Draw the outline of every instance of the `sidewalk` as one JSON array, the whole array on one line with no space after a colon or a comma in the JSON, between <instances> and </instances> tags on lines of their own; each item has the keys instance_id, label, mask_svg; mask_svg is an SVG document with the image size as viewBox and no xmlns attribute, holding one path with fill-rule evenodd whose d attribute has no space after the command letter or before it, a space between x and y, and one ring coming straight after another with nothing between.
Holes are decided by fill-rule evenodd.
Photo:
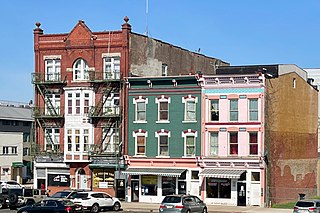
<instances>
[{"instance_id":1,"label":"sidewalk","mask_svg":"<svg viewBox=\"0 0 320 213\"><path fill-rule=\"evenodd\" d=\"M243 206L232 206L212 205L207 205L209 213L212 212L219 213L226 213L230 212L235 213L252 213L256 212L269 213L290 213L294 210L290 209L285 209L267 208L251 206L241 207ZM127 211L149 212L159 212L159 208L160 204L152 203L147 203L127 202L122 202L122 208L124 212Z\"/></svg>"}]
</instances>

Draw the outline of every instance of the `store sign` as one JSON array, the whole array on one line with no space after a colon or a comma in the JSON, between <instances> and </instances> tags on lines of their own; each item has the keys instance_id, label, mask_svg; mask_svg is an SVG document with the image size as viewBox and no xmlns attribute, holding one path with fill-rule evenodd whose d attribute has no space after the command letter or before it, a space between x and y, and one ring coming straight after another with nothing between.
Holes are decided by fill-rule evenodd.
<instances>
[{"instance_id":1,"label":"store sign","mask_svg":"<svg viewBox=\"0 0 320 213\"><path fill-rule=\"evenodd\" d=\"M70 186L70 175L58 174L48 174L48 185L51 186Z\"/></svg>"}]
</instances>

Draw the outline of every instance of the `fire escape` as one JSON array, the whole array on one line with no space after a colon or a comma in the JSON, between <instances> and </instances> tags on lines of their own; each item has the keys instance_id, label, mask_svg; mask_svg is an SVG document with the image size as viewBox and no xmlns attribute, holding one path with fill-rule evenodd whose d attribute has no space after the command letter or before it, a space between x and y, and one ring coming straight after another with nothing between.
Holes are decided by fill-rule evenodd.
<instances>
[{"instance_id":1,"label":"fire escape","mask_svg":"<svg viewBox=\"0 0 320 213\"><path fill-rule=\"evenodd\" d=\"M90 71L90 80L95 90L96 104L90 108L89 117L95 128L100 128L100 134L95 137L94 144L90 148L89 157L92 165L106 166L118 169L124 165L124 161L122 159L122 144L120 140L121 137L120 132L121 122L122 116L121 118L120 98L119 100L121 84L120 72L112 70L108 72Z\"/></svg>"},{"instance_id":2,"label":"fire escape","mask_svg":"<svg viewBox=\"0 0 320 213\"><path fill-rule=\"evenodd\" d=\"M35 92L38 97L42 99L44 103L44 108L36 105L33 110L33 116L35 120L35 126L41 129L45 138L46 147L41 147L37 141L40 138L37 138L35 142L32 143L31 148L31 155L35 157L36 161L42 161L49 157L51 161L55 159L59 161L63 161L63 153L60 149L59 141L54 141L56 140L52 135L52 131L55 129L59 129L63 127L64 121L64 109L60 107L60 96L63 92L63 87L67 85L66 76L62 77L60 73L55 74L33 73L32 76L32 82L35 86ZM53 94L57 97L58 103L54 102L52 98Z\"/></svg>"}]
</instances>

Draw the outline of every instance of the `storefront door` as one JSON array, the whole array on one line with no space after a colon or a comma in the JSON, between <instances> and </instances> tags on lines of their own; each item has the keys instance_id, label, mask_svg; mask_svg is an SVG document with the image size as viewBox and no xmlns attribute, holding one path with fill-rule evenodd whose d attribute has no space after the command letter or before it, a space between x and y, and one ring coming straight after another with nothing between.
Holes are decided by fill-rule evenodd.
<instances>
[{"instance_id":1,"label":"storefront door","mask_svg":"<svg viewBox=\"0 0 320 213\"><path fill-rule=\"evenodd\" d=\"M237 185L237 193L238 191L237 195L238 193L237 200L237 205L240 206L246 206L246 183L238 182Z\"/></svg>"},{"instance_id":2,"label":"storefront door","mask_svg":"<svg viewBox=\"0 0 320 213\"><path fill-rule=\"evenodd\" d=\"M132 195L131 200L133 202L138 202L139 200L139 181L134 180L132 181L131 182L131 187L132 193L131 197Z\"/></svg>"}]
</instances>

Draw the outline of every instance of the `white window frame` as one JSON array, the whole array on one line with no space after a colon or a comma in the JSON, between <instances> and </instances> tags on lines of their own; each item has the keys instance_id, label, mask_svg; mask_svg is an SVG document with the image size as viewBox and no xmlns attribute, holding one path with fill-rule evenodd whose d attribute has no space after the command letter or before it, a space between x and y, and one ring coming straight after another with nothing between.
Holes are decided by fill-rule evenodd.
<instances>
[{"instance_id":1,"label":"white window frame","mask_svg":"<svg viewBox=\"0 0 320 213\"><path fill-rule=\"evenodd\" d=\"M259 109L258 105L259 103L259 99L257 98L250 98L249 100L248 98L249 117L249 121L258 121L259 119ZM252 108L251 105L251 103L254 99L256 102L256 108ZM256 113L256 119L253 119L251 113Z\"/></svg>"},{"instance_id":2,"label":"white window frame","mask_svg":"<svg viewBox=\"0 0 320 213\"><path fill-rule=\"evenodd\" d=\"M248 138L249 154L251 156L257 156L259 153L259 132L257 131L251 131L249 132L248 133ZM255 143L251 143L250 138L250 134L256 134L256 138L257 142ZM257 154L251 154L251 145L256 145L257 147Z\"/></svg>"},{"instance_id":3,"label":"white window frame","mask_svg":"<svg viewBox=\"0 0 320 213\"><path fill-rule=\"evenodd\" d=\"M65 94L66 99L66 103L65 110L67 116L75 116L73 115L82 116L88 116L88 115L90 108L93 104L93 99L94 95L92 90L88 89L85 89L81 90L74 90L66 91L66 96ZM88 107L86 104L88 100ZM85 96L88 94L88 97ZM71 109L71 114L70 112ZM88 112L85 111L87 110ZM78 109L78 113L77 111Z\"/></svg>"},{"instance_id":4,"label":"white window frame","mask_svg":"<svg viewBox=\"0 0 320 213\"><path fill-rule=\"evenodd\" d=\"M135 132L134 130L133 135L133 136L135 140L135 156L140 157L144 157L146 156L146 151L147 151L146 149L148 133L143 131L140 128L139 130ZM143 153L138 153L138 137L144 137L145 141L144 140L144 145L145 149L144 150L145 152Z\"/></svg>"},{"instance_id":5,"label":"white window frame","mask_svg":"<svg viewBox=\"0 0 320 213\"><path fill-rule=\"evenodd\" d=\"M139 98L135 98L133 99L133 103L135 106L135 118L134 123L147 123L147 110L148 98L144 98L141 96L137 97ZM145 119L138 120L138 104L140 103L144 103L145 105Z\"/></svg>"},{"instance_id":6,"label":"white window frame","mask_svg":"<svg viewBox=\"0 0 320 213\"><path fill-rule=\"evenodd\" d=\"M237 99L229 99L229 121L238 121L239 119L239 100ZM233 106L232 105L233 101L234 103L235 101L236 105L235 109L232 109ZM230 115L235 113L237 115L236 117L238 118L234 119L232 117L234 116Z\"/></svg>"},{"instance_id":7,"label":"white window frame","mask_svg":"<svg viewBox=\"0 0 320 213\"><path fill-rule=\"evenodd\" d=\"M61 60L59 59L45 59L45 81L60 81L61 79Z\"/></svg>"},{"instance_id":8,"label":"white window frame","mask_svg":"<svg viewBox=\"0 0 320 213\"><path fill-rule=\"evenodd\" d=\"M46 98L47 99L51 102L53 109L59 116L60 114L60 105L61 101L60 98L61 98L60 94L56 93L52 93L48 94L45 94ZM50 110L47 108L49 107L47 103L45 106L45 114L47 115L51 115Z\"/></svg>"},{"instance_id":9,"label":"white window frame","mask_svg":"<svg viewBox=\"0 0 320 213\"><path fill-rule=\"evenodd\" d=\"M211 156L219 156L219 132L217 131L213 131L209 132L209 150L208 148L209 152L208 155ZM213 138L215 138L215 141L212 141ZM211 137L214 135L216 135L216 137Z\"/></svg>"},{"instance_id":10,"label":"white window frame","mask_svg":"<svg viewBox=\"0 0 320 213\"><path fill-rule=\"evenodd\" d=\"M161 157L170 157L169 153L170 149L169 151L169 145L171 134L171 132L169 131L167 131L163 129L159 130L161 131L155 133L155 136L158 140L158 156ZM161 138L162 137L165 136L167 137L167 154L161 154L161 146L162 146L160 142Z\"/></svg>"},{"instance_id":11,"label":"white window frame","mask_svg":"<svg viewBox=\"0 0 320 213\"><path fill-rule=\"evenodd\" d=\"M58 128L46 128L45 131L45 150L52 150L59 151L60 147L60 129ZM49 142L47 137L50 137L53 143L52 145L50 141Z\"/></svg>"},{"instance_id":12,"label":"white window frame","mask_svg":"<svg viewBox=\"0 0 320 213\"><path fill-rule=\"evenodd\" d=\"M102 137L106 139L103 141L103 152L111 154L118 153L119 149L120 137L118 136L120 136L119 132L119 128L109 128L111 129L107 132L108 131L104 131L103 135L104 136Z\"/></svg>"},{"instance_id":13,"label":"white window frame","mask_svg":"<svg viewBox=\"0 0 320 213\"><path fill-rule=\"evenodd\" d=\"M73 65L73 80L76 81L81 81L88 80L89 78L89 67L87 63L83 58L80 58L76 60Z\"/></svg>"},{"instance_id":14,"label":"white window frame","mask_svg":"<svg viewBox=\"0 0 320 213\"><path fill-rule=\"evenodd\" d=\"M112 79L116 80L117 78L119 81L120 77L120 71L121 59L120 55L115 55L113 56L105 56L103 57L104 69L104 74L103 72L104 79ZM108 61L109 60L111 61Z\"/></svg>"},{"instance_id":15,"label":"white window frame","mask_svg":"<svg viewBox=\"0 0 320 213\"><path fill-rule=\"evenodd\" d=\"M229 132L228 133L228 155L236 156L239 155L239 132L231 131ZM237 144L237 153L231 153L231 144ZM235 143L231 143L231 134L237 134L237 142Z\"/></svg>"},{"instance_id":16,"label":"white window frame","mask_svg":"<svg viewBox=\"0 0 320 213\"><path fill-rule=\"evenodd\" d=\"M92 138L93 132L91 128L81 127L77 128L67 128L65 132L67 133L66 136L67 145L65 146L64 151L67 153L85 153L89 152L90 148L90 147L93 143L93 139ZM76 137L80 138L79 139L79 148L80 149L76 150ZM68 139L69 135L71 138L71 144L69 143ZM84 149L86 143L87 147L87 150ZM85 144L85 138L86 136L88 140L87 140ZM69 146L70 145L71 145L71 149L70 151ZM76 132L79 131L79 133Z\"/></svg>"},{"instance_id":17,"label":"white window frame","mask_svg":"<svg viewBox=\"0 0 320 213\"><path fill-rule=\"evenodd\" d=\"M166 64L162 64L161 70L162 68L161 72L162 70L161 75L163 76L167 76L168 74L168 65Z\"/></svg>"},{"instance_id":18,"label":"white window frame","mask_svg":"<svg viewBox=\"0 0 320 213\"><path fill-rule=\"evenodd\" d=\"M118 93L113 93L113 92L107 96L106 94L104 97L104 98L103 113L109 115L107 114L115 115L119 115L120 113L120 94Z\"/></svg>"},{"instance_id":19,"label":"white window frame","mask_svg":"<svg viewBox=\"0 0 320 213\"><path fill-rule=\"evenodd\" d=\"M171 99L170 97L166 97L163 95L157 98L155 98L155 103L158 104L158 119L157 123L170 123L170 116L169 118L170 112L170 107ZM167 119L161 119L161 111L160 106L161 108L161 103L167 103ZM164 109L163 111L165 111Z\"/></svg>"},{"instance_id":20,"label":"white window frame","mask_svg":"<svg viewBox=\"0 0 320 213\"><path fill-rule=\"evenodd\" d=\"M195 131L190 129L186 130L188 131L182 132L182 136L184 140L184 157L192 157L196 156L196 147L197 133L198 135L197 131ZM194 141L194 153L192 154L187 154L188 145L187 144L187 137L193 137Z\"/></svg>"},{"instance_id":21,"label":"white window frame","mask_svg":"<svg viewBox=\"0 0 320 213\"><path fill-rule=\"evenodd\" d=\"M209 112L210 110L209 114L210 118L209 116L209 120L214 122L218 122L220 118L219 113L219 99L210 99L209 102L209 107L210 105ZM212 117L212 113L216 113L218 116L218 120L213 120ZM216 101L217 103L217 109L214 109L213 106L213 102Z\"/></svg>"},{"instance_id":22,"label":"white window frame","mask_svg":"<svg viewBox=\"0 0 320 213\"><path fill-rule=\"evenodd\" d=\"M184 121L183 121L184 123L189 122L194 123L192 122L197 122L197 108L198 98L190 95L189 95L185 97L182 97L182 104L183 102L185 106L184 107ZM189 103L194 103L194 110L190 110L188 109ZM188 115L188 112L193 112L194 114L194 118L190 118Z\"/></svg>"}]
</instances>

